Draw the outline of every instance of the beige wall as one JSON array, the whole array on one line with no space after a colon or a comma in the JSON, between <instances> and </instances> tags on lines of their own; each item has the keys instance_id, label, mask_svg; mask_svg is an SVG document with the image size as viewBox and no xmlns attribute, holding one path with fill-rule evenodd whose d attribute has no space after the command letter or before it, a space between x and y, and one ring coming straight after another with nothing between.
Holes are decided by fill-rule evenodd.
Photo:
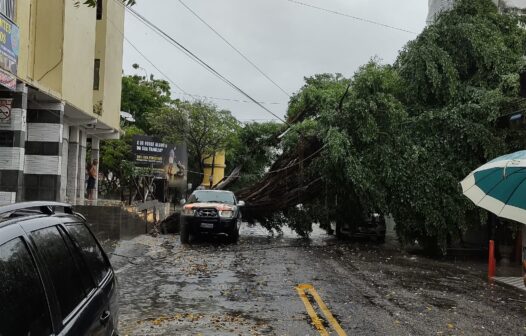
<instances>
[{"instance_id":1,"label":"beige wall","mask_svg":"<svg viewBox=\"0 0 526 336\"><path fill-rule=\"evenodd\" d=\"M65 14L64 55L62 85L62 98L70 104L83 111L93 113L93 72L95 53L95 24L96 18L95 9L85 6L74 7L74 1L68 0L64 0L66 5Z\"/></svg>"},{"instance_id":2,"label":"beige wall","mask_svg":"<svg viewBox=\"0 0 526 336\"><path fill-rule=\"evenodd\" d=\"M122 82L123 29L124 25L124 8L112 0L103 0L104 8L102 20L97 21L97 33L96 58L101 59L100 80L99 91L94 91L93 104L102 104L103 109L101 118L103 122L114 128L119 128L120 118L120 101Z\"/></svg>"},{"instance_id":3,"label":"beige wall","mask_svg":"<svg viewBox=\"0 0 526 336\"><path fill-rule=\"evenodd\" d=\"M29 30L30 37L28 50L27 79L34 81L45 91L57 93L61 93L62 63L63 57L64 15L64 0L48 0L44 2L36 0L24 0L23 2L29 2L31 7L30 16L27 20L22 22L18 17L17 20L20 30Z\"/></svg>"},{"instance_id":4,"label":"beige wall","mask_svg":"<svg viewBox=\"0 0 526 336\"><path fill-rule=\"evenodd\" d=\"M20 31L20 47L18 73L20 79L61 100L92 117L97 117L104 123L113 128L119 129L122 65L124 18L124 8L111 0L104 0L103 13L103 20L96 20L95 9L82 5L75 7L73 0L17 0L16 22ZM93 91L94 58L101 58L100 87L99 91ZM93 106L102 100L102 116L98 116L93 113ZM107 22L108 17L112 23Z\"/></svg>"},{"instance_id":5,"label":"beige wall","mask_svg":"<svg viewBox=\"0 0 526 336\"><path fill-rule=\"evenodd\" d=\"M31 28L26 25L22 26L18 24L19 28L20 40L20 44L18 64L18 76L21 78L28 78L29 74L29 55L32 51L30 47L30 32ZM31 14L31 2L27 0L19 0L17 3L16 22L29 22L29 18ZM31 35L35 34L33 32Z\"/></svg>"}]
</instances>

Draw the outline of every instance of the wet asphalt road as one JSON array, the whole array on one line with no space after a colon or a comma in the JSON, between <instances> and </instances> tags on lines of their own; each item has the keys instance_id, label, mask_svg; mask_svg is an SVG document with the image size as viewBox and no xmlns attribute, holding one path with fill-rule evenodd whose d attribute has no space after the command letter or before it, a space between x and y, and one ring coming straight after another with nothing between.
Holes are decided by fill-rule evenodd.
<instances>
[{"instance_id":1,"label":"wet asphalt road","mask_svg":"<svg viewBox=\"0 0 526 336\"><path fill-rule=\"evenodd\" d=\"M158 237L140 236L132 240L118 242L112 249L112 263L117 273L120 287L120 335L320 335L313 325L305 306L295 289L298 284L311 283L347 335L526 335L526 295L521 291L487 283L482 267L471 262L456 263L437 261L403 253L392 247L363 242L342 243L320 232L315 232L310 240L301 239L290 233L279 236L269 236L267 231L257 226L244 226L238 245L229 245L220 237L208 237L189 246L181 246L177 235L166 235ZM337 335L332 326L309 295L317 314L331 335Z\"/></svg>"}]
</instances>

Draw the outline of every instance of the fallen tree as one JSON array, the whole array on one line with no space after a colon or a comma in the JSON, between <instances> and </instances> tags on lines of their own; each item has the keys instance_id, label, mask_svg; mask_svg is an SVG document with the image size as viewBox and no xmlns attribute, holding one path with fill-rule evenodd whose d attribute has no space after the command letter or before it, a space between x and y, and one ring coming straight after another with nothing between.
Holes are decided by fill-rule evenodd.
<instances>
[{"instance_id":1,"label":"fallen tree","mask_svg":"<svg viewBox=\"0 0 526 336\"><path fill-rule=\"evenodd\" d=\"M459 239L467 229L484 222L486 213L476 208L462 196L457 183L476 167L501 154L523 149L526 145L524 134L516 131L499 129L496 124L499 116L510 113L519 92L519 74L526 66L523 56L526 52L526 31L517 25L518 17L507 14L500 14L491 0L459 0L453 10L440 16L437 21L403 49L394 65L381 65L377 60L365 65L350 79L337 75L318 75L306 79L306 84L290 101L287 118L292 126L279 145L282 153L261 180L238 192L239 197L247 201L247 212L251 218L260 219L268 227L290 226L300 233L308 234L311 221L327 223L336 220L355 221L364 212L392 213L397 224L397 233L403 243L417 242L428 249L444 250L449 242Z\"/></svg>"},{"instance_id":2,"label":"fallen tree","mask_svg":"<svg viewBox=\"0 0 526 336\"><path fill-rule=\"evenodd\" d=\"M321 176L312 175L310 172L311 164L321 152L322 147L317 139L312 139L301 144L301 151L291 152L284 154L280 156L261 180L248 188L240 190L237 194L239 198L246 202L246 207L243 212L245 217L252 219L259 219L270 216L276 212L281 211L305 202L316 196L320 189Z\"/></svg>"}]
</instances>

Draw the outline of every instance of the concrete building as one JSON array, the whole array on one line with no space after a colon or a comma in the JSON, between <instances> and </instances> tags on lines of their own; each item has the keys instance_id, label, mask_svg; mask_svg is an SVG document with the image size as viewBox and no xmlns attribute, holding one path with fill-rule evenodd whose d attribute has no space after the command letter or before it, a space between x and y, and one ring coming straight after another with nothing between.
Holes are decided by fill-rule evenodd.
<instances>
[{"instance_id":1,"label":"concrete building","mask_svg":"<svg viewBox=\"0 0 526 336\"><path fill-rule=\"evenodd\" d=\"M226 161L226 154L224 150L218 151L215 155L204 160L204 171L203 180L201 185L208 188L211 183L213 187L223 180L225 175Z\"/></svg>"},{"instance_id":2,"label":"concrete building","mask_svg":"<svg viewBox=\"0 0 526 336\"><path fill-rule=\"evenodd\" d=\"M100 140L119 138L122 57L123 47L124 7L112 0L98 0L98 8L91 8L71 0L0 0L0 204L19 201L40 200L59 200L74 203L83 202L85 191L86 144L91 143L91 158L97 158Z\"/></svg>"},{"instance_id":3,"label":"concrete building","mask_svg":"<svg viewBox=\"0 0 526 336\"><path fill-rule=\"evenodd\" d=\"M431 24L439 13L443 11L447 10L453 7L455 0L429 0L429 10L427 20L427 24ZM526 0L492 0L499 8L506 9L513 9L526 10Z\"/></svg>"}]
</instances>

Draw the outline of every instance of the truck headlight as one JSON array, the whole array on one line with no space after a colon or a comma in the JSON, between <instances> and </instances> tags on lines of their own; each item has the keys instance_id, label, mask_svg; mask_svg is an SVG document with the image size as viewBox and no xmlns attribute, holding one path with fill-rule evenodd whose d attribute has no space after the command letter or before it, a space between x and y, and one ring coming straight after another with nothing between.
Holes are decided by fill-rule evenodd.
<instances>
[{"instance_id":1,"label":"truck headlight","mask_svg":"<svg viewBox=\"0 0 526 336\"><path fill-rule=\"evenodd\" d=\"M232 210L223 210L219 211L219 214L221 218L233 218L234 214L234 211Z\"/></svg>"},{"instance_id":2,"label":"truck headlight","mask_svg":"<svg viewBox=\"0 0 526 336\"><path fill-rule=\"evenodd\" d=\"M183 215L188 216L194 216L196 211L191 208L183 208L182 213Z\"/></svg>"}]
</instances>

